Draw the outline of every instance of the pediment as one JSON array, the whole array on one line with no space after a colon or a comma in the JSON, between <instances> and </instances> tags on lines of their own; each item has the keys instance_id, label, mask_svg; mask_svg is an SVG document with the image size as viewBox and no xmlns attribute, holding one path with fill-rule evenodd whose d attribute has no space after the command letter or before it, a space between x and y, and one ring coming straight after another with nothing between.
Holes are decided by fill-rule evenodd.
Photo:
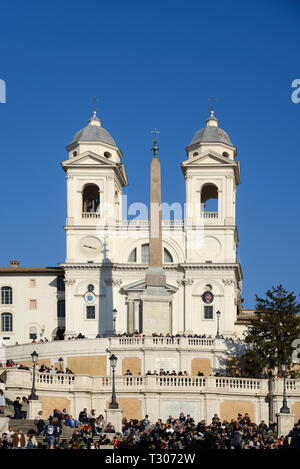
<instances>
[{"instance_id":1,"label":"pediment","mask_svg":"<svg viewBox=\"0 0 300 469\"><path fill-rule=\"evenodd\" d=\"M232 165L236 166L237 163L229 158L212 151L210 151L206 153L201 155L198 155L185 161L181 164L185 167L196 166L204 166L217 164L228 165Z\"/></svg>"},{"instance_id":2,"label":"pediment","mask_svg":"<svg viewBox=\"0 0 300 469\"><path fill-rule=\"evenodd\" d=\"M67 160L61 163L63 167L87 166L104 166L113 167L117 164L113 162L103 156L101 156L95 153L90 151L87 151L77 156Z\"/></svg>"},{"instance_id":3,"label":"pediment","mask_svg":"<svg viewBox=\"0 0 300 469\"><path fill-rule=\"evenodd\" d=\"M146 287L145 281L144 279L127 285L122 286L122 290L127 293L132 292L142 292L144 291ZM168 284L166 284L166 289L171 293L175 293L178 289L178 288L172 285Z\"/></svg>"}]
</instances>

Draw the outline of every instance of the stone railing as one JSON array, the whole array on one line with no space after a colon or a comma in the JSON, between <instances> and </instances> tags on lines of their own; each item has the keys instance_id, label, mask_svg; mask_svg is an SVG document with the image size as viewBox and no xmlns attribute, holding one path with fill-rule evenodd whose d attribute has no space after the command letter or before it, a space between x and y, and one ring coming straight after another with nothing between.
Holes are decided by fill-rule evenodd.
<instances>
[{"instance_id":1,"label":"stone railing","mask_svg":"<svg viewBox=\"0 0 300 469\"><path fill-rule=\"evenodd\" d=\"M157 349L159 348L182 349L189 348L201 350L204 349L208 350L214 349L217 344L218 348L223 345L223 341L215 341L215 339L209 338L200 338L178 337L112 337L110 340L110 345L111 349L117 349L128 346L133 348L137 347L153 348Z\"/></svg>"},{"instance_id":2,"label":"stone railing","mask_svg":"<svg viewBox=\"0 0 300 469\"><path fill-rule=\"evenodd\" d=\"M100 213L98 212L82 212L82 218L85 219L94 219L92 220L96 219L96 220L100 219Z\"/></svg>"},{"instance_id":3,"label":"stone railing","mask_svg":"<svg viewBox=\"0 0 300 469\"><path fill-rule=\"evenodd\" d=\"M217 219L218 217L218 212L212 212L206 211L208 212L201 212L201 217L207 219Z\"/></svg>"},{"instance_id":4,"label":"stone railing","mask_svg":"<svg viewBox=\"0 0 300 469\"><path fill-rule=\"evenodd\" d=\"M268 379L262 379L234 378L229 377L165 375L163 376L151 375L133 376L118 376L115 377L116 393L139 392L143 393L168 392L177 392L184 389L185 391L194 393L205 392L218 394L245 395L254 395L267 396L268 392ZM36 390L46 390L68 392L88 392L92 393L111 392L112 384L112 378L109 376L96 376L42 373L36 372ZM9 391L15 391L19 393L29 394L32 384L32 372L25 370L11 370L7 372L6 381L6 386ZM292 380L286 380L287 396L300 396L300 380ZM275 379L274 394L280 396L283 394L283 379Z\"/></svg>"}]
</instances>

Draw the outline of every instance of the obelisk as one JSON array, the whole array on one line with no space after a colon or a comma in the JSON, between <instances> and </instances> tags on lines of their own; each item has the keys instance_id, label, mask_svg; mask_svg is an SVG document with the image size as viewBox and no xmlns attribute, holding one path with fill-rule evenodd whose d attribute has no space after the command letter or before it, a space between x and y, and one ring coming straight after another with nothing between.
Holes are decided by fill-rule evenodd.
<instances>
[{"instance_id":1,"label":"obelisk","mask_svg":"<svg viewBox=\"0 0 300 469\"><path fill-rule=\"evenodd\" d=\"M154 145L152 149L154 153L150 171L150 214L149 237L149 267L146 273L146 287L165 287L166 283L165 273L162 267L162 225L161 202L161 172L160 163L157 155L158 151L156 135L158 133L155 129Z\"/></svg>"},{"instance_id":2,"label":"obelisk","mask_svg":"<svg viewBox=\"0 0 300 469\"><path fill-rule=\"evenodd\" d=\"M150 336L153 332L166 334L171 332L171 312L170 303L172 298L166 287L166 276L163 268L162 225L161 202L161 172L160 163L158 159L158 151L156 134L159 133L154 129L154 134L153 159L151 164L150 181L150 214L149 237L149 266L146 272L145 281L145 290L143 295L141 296L143 309L143 333Z\"/></svg>"}]
</instances>

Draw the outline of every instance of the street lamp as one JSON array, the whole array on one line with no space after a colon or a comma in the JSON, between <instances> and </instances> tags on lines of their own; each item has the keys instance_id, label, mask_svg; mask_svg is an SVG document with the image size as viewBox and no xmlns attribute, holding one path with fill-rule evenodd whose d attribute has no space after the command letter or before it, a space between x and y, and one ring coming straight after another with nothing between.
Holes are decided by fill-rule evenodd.
<instances>
[{"instance_id":1,"label":"street lamp","mask_svg":"<svg viewBox=\"0 0 300 469\"><path fill-rule=\"evenodd\" d=\"M32 386L31 393L29 397L29 400L38 400L38 396L36 395L35 384L35 371L36 365L38 358L38 354L35 350L31 355L33 365L33 369Z\"/></svg>"},{"instance_id":2,"label":"street lamp","mask_svg":"<svg viewBox=\"0 0 300 469\"><path fill-rule=\"evenodd\" d=\"M109 358L112 371L112 399L109 405L109 409L118 409L119 407L119 406L116 400L115 387L115 370L118 358L117 360L117 358L113 353Z\"/></svg>"},{"instance_id":3,"label":"street lamp","mask_svg":"<svg viewBox=\"0 0 300 469\"><path fill-rule=\"evenodd\" d=\"M58 360L60 368L60 372L62 372L63 364L64 360L61 356Z\"/></svg>"},{"instance_id":4,"label":"street lamp","mask_svg":"<svg viewBox=\"0 0 300 469\"><path fill-rule=\"evenodd\" d=\"M286 389L286 375L287 367L288 363L286 361L284 362L283 362L281 367L283 374L284 381L283 388L284 386L283 393L283 405L281 409L280 408L280 413L290 414L290 410L287 406Z\"/></svg>"},{"instance_id":5,"label":"street lamp","mask_svg":"<svg viewBox=\"0 0 300 469\"><path fill-rule=\"evenodd\" d=\"M113 331L115 337L116 334L116 325L117 313L117 309L113 309Z\"/></svg>"},{"instance_id":6,"label":"street lamp","mask_svg":"<svg viewBox=\"0 0 300 469\"><path fill-rule=\"evenodd\" d=\"M216 312L217 318L217 330L216 339L220 339L219 328L219 321L221 313L222 312L218 311Z\"/></svg>"}]
</instances>

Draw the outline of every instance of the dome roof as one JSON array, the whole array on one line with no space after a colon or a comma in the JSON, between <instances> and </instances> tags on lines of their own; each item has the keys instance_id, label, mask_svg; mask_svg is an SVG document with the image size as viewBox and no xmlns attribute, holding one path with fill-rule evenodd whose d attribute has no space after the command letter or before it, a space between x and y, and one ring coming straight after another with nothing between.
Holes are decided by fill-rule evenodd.
<instances>
[{"instance_id":1,"label":"dome roof","mask_svg":"<svg viewBox=\"0 0 300 469\"><path fill-rule=\"evenodd\" d=\"M89 124L85 127L77 132L73 138L72 143L80 141L90 141L101 142L109 144L115 146L117 146L114 140L107 130L102 127L100 119L96 115L95 110L93 117L89 120Z\"/></svg>"},{"instance_id":2,"label":"dome roof","mask_svg":"<svg viewBox=\"0 0 300 469\"><path fill-rule=\"evenodd\" d=\"M212 110L211 115L206 121L207 125L196 132L189 146L202 142L213 142L211 143L217 142L224 143L233 146L227 133L222 129L218 127L218 121L214 115Z\"/></svg>"}]
</instances>

